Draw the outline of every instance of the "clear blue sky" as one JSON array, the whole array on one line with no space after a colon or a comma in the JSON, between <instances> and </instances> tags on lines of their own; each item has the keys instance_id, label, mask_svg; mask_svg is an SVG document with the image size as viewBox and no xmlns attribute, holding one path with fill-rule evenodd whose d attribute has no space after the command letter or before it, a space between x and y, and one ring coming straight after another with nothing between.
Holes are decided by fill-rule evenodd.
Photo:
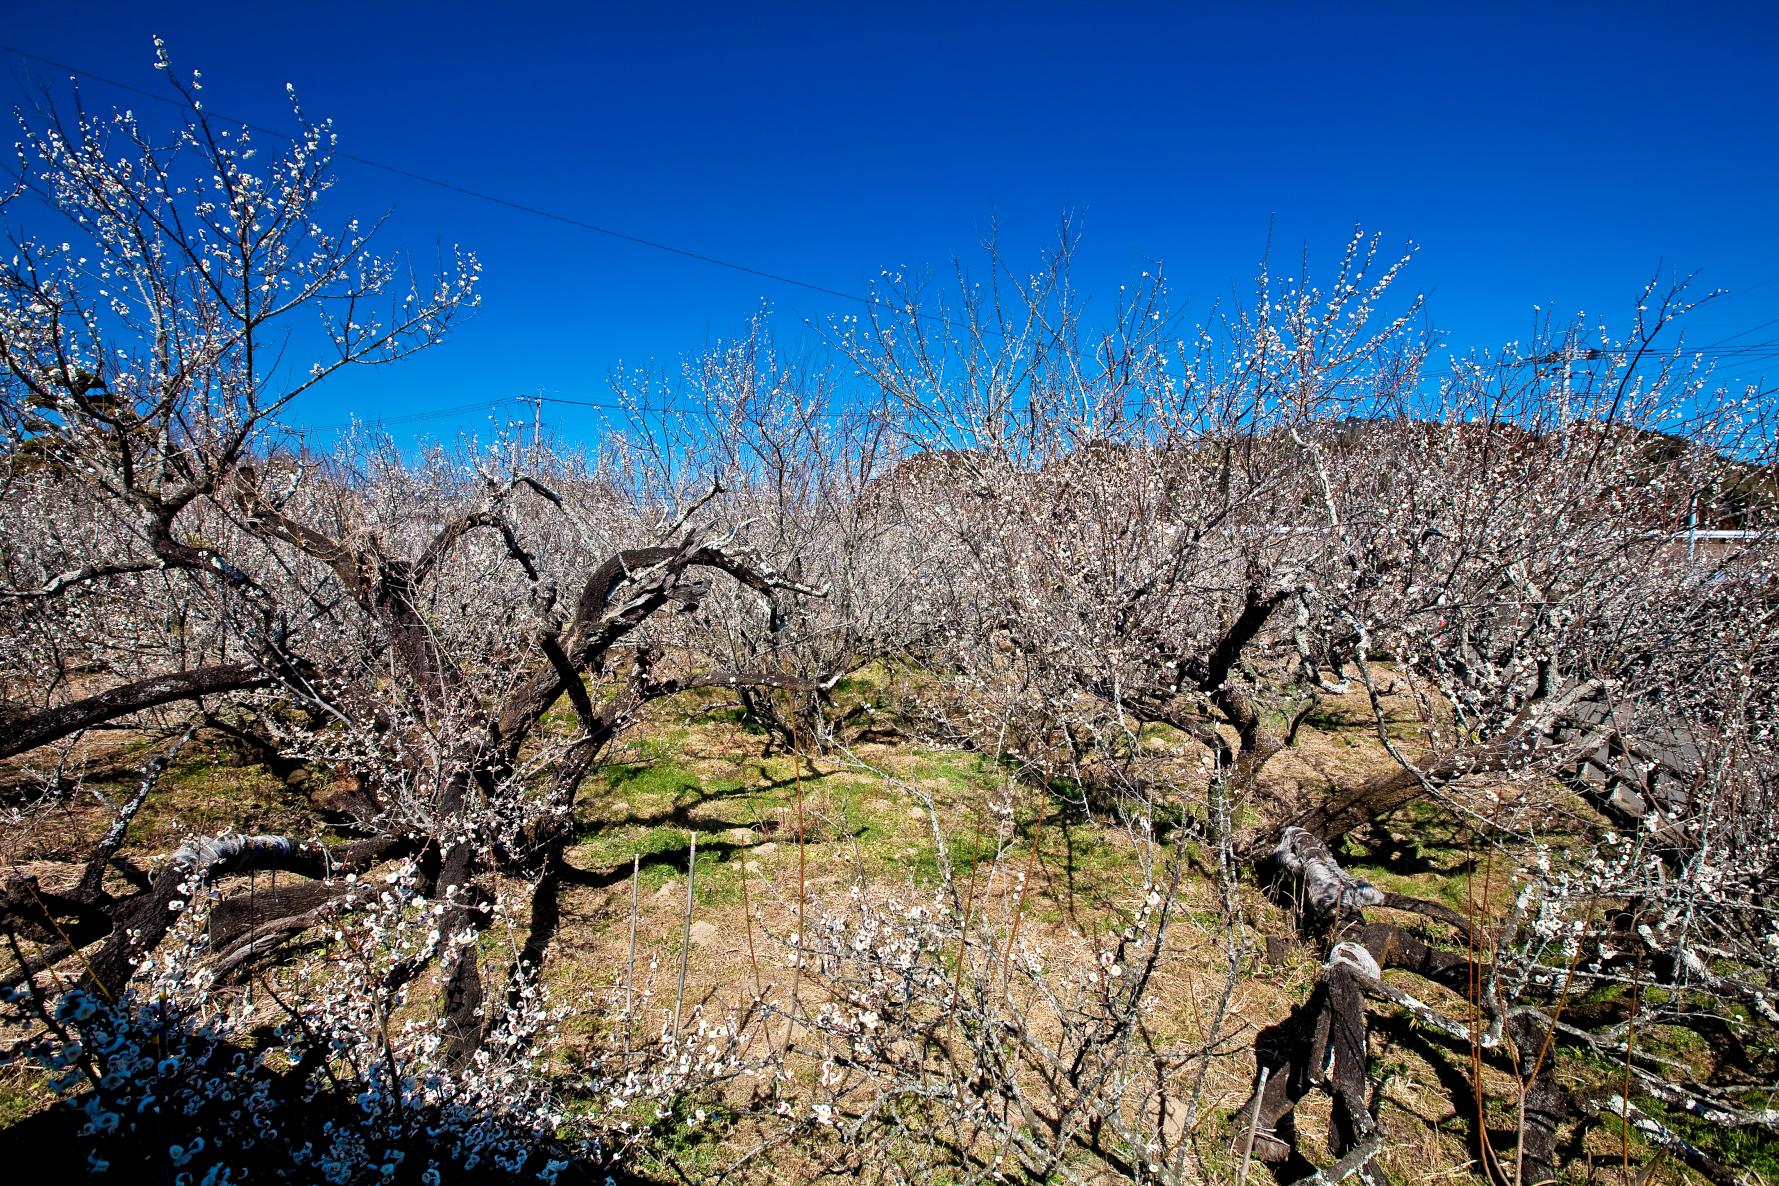
<instances>
[{"instance_id":1,"label":"clear blue sky","mask_svg":"<svg viewBox=\"0 0 1779 1186\"><path fill-rule=\"evenodd\" d=\"M1357 222L1421 247L1410 276L1455 346L1484 346L1528 334L1533 306L1624 319L1640 284L1660 264L1736 294L1695 320L1688 341L1710 343L1778 317L1779 273L1779 7L1769 3L1056 5L671 3L507 6L452 3L145 4L89 1L15 6L0 42L152 89L150 35L165 36L179 66L202 68L214 109L281 126L283 83L295 83L310 114L335 117L344 150L567 215L844 291L861 291L882 266L949 271L952 258L971 255L992 216L1015 260L1034 259L1067 211L1085 230L1078 276L1107 303L1119 280L1161 260L1189 317L1252 275L1271 226L1276 252L1329 258ZM473 246L486 264L485 307L452 343L405 367L347 377L307 398L293 419L326 425L354 412L392 415L530 392L602 400L614 364L674 363L771 303L784 338L845 309L841 302L623 243L343 162L334 214L395 212L389 241L428 254L435 239ZM0 54L8 107L58 71ZM1779 355L1739 355L1727 369L1735 378L1779 378ZM556 406L546 417L569 438L592 431L594 414ZM87 102L142 102L89 81ZM472 416L402 430L447 434L478 421ZM1738 344L1779 340L1778 324L1749 332Z\"/></svg>"}]
</instances>

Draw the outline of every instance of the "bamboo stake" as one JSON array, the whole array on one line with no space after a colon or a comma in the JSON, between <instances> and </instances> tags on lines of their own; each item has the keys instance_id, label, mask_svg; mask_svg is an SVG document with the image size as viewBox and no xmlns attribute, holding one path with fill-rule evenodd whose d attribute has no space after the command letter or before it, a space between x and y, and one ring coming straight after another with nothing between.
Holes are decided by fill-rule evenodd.
<instances>
[{"instance_id":1,"label":"bamboo stake","mask_svg":"<svg viewBox=\"0 0 1779 1186\"><path fill-rule=\"evenodd\" d=\"M763 1000L763 987L756 953L753 930L751 900L749 890L749 874L744 864L741 881L749 959L755 990L756 1000Z\"/></svg>"},{"instance_id":2,"label":"bamboo stake","mask_svg":"<svg viewBox=\"0 0 1779 1186\"><path fill-rule=\"evenodd\" d=\"M1236 1186L1244 1186L1251 1160L1252 1152L1258 1129L1265 1088L1269 1079L1270 1067L1261 1067L1255 1094L1255 1099L1244 1138Z\"/></svg>"},{"instance_id":3,"label":"bamboo stake","mask_svg":"<svg viewBox=\"0 0 1779 1186\"><path fill-rule=\"evenodd\" d=\"M1035 871L1043 834L1045 798L1040 794L1038 803L1031 850L1029 854L1015 907L1003 962L1003 994L1011 1005L1011 969L1024 908Z\"/></svg>"},{"instance_id":4,"label":"bamboo stake","mask_svg":"<svg viewBox=\"0 0 1779 1186\"><path fill-rule=\"evenodd\" d=\"M791 756L796 803L798 884L797 904L797 939L785 1039L785 1054L789 1053L800 1006L801 973L808 941L805 917L807 892L806 883L806 826L800 761L793 713L791 719Z\"/></svg>"},{"instance_id":5,"label":"bamboo stake","mask_svg":"<svg viewBox=\"0 0 1779 1186\"><path fill-rule=\"evenodd\" d=\"M677 1039L680 1030L681 1014L686 984L690 942L690 934L694 905L693 895L694 891L696 851L696 831L691 831L690 838L686 902L683 922L681 955L675 1004L673 1014L673 1033Z\"/></svg>"},{"instance_id":6,"label":"bamboo stake","mask_svg":"<svg viewBox=\"0 0 1779 1186\"><path fill-rule=\"evenodd\" d=\"M631 882L631 905L629 935L629 952L625 980L625 1053L627 1059L630 1052L633 1027L633 982L636 948L637 925L639 905L638 890L640 859L640 852L633 855L633 870Z\"/></svg>"}]
</instances>

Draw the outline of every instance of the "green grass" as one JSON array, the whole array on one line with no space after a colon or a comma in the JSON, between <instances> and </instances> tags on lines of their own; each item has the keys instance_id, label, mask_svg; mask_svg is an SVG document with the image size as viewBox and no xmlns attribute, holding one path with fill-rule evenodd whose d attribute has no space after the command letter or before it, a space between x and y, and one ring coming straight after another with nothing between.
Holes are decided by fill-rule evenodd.
<instances>
[{"instance_id":1,"label":"green grass","mask_svg":"<svg viewBox=\"0 0 1779 1186\"><path fill-rule=\"evenodd\" d=\"M831 694L836 701L863 701L887 688L889 681L888 673L882 663L873 663L846 676L836 683Z\"/></svg>"},{"instance_id":2,"label":"green grass","mask_svg":"<svg viewBox=\"0 0 1779 1186\"><path fill-rule=\"evenodd\" d=\"M690 854L691 833L687 828L669 825L651 826L583 826L568 855L573 865L592 872L623 872L635 857L640 857L639 884L642 893L653 893L671 881L684 879ZM740 898L740 877L748 849L733 847L731 842L700 827L695 874L694 900L701 906L725 905Z\"/></svg>"},{"instance_id":3,"label":"green grass","mask_svg":"<svg viewBox=\"0 0 1779 1186\"><path fill-rule=\"evenodd\" d=\"M10 1127L50 1105L56 1099L39 1076L23 1066L10 1070L0 1077L0 1129Z\"/></svg>"},{"instance_id":4,"label":"green grass","mask_svg":"<svg viewBox=\"0 0 1779 1186\"><path fill-rule=\"evenodd\" d=\"M998 845L993 830L985 830L980 836L972 829L947 834L945 857L954 878L966 878L972 875L979 865L993 860ZM929 838L919 846L908 864L916 880L922 884L934 884L943 880L942 861L939 849Z\"/></svg>"},{"instance_id":5,"label":"green grass","mask_svg":"<svg viewBox=\"0 0 1779 1186\"><path fill-rule=\"evenodd\" d=\"M161 847L195 833L211 833L225 829L252 832L285 832L303 829L309 816L282 781L256 767L233 767L205 758L170 766L126 833L127 846ZM120 802L134 795L136 784L120 784L111 791L113 799Z\"/></svg>"},{"instance_id":6,"label":"green grass","mask_svg":"<svg viewBox=\"0 0 1779 1186\"><path fill-rule=\"evenodd\" d=\"M697 853L693 897L696 905L711 907L725 906L741 900L741 881L746 850L701 850Z\"/></svg>"},{"instance_id":7,"label":"green grass","mask_svg":"<svg viewBox=\"0 0 1779 1186\"><path fill-rule=\"evenodd\" d=\"M751 717L744 708L737 706L706 711L702 719L708 725L714 725L732 728L744 735L753 738L763 737L768 730Z\"/></svg>"},{"instance_id":8,"label":"green grass","mask_svg":"<svg viewBox=\"0 0 1779 1186\"><path fill-rule=\"evenodd\" d=\"M1757 1127L1725 1128L1678 1110L1671 1110L1651 1100L1639 1099L1636 1107L1666 1125L1679 1135L1719 1161L1740 1170L1752 1172L1760 1181L1779 1184L1779 1135ZM1622 1121L1611 1112L1601 1112L1602 1128L1617 1139L1627 1131ZM1632 1128L1629 1133L1634 1156L1648 1157L1652 1150L1641 1134Z\"/></svg>"},{"instance_id":9,"label":"green grass","mask_svg":"<svg viewBox=\"0 0 1779 1186\"><path fill-rule=\"evenodd\" d=\"M642 857L640 881L645 892L654 890L683 871L690 840L688 830L679 827L662 826L653 828L605 827L596 829L573 845L568 855L576 867L594 871L619 869L630 864L633 857Z\"/></svg>"},{"instance_id":10,"label":"green grass","mask_svg":"<svg viewBox=\"0 0 1779 1186\"><path fill-rule=\"evenodd\" d=\"M1710 1042L1703 1034L1677 1023L1640 1027L1636 1043L1644 1052L1691 1065L1696 1073L1707 1072L1711 1064L1713 1051ZM1649 999L1657 990L1645 990L1644 1003L1654 1005Z\"/></svg>"},{"instance_id":11,"label":"green grass","mask_svg":"<svg viewBox=\"0 0 1779 1186\"><path fill-rule=\"evenodd\" d=\"M1354 837L1343 838L1335 855L1349 871L1372 882L1381 889L1441 902L1461 912L1469 912L1473 902L1473 880L1485 876L1464 841L1464 836L1435 803L1417 802L1407 805L1373 830L1396 838L1387 852L1369 850ZM1496 898L1512 894L1510 869L1498 861L1492 885ZM1474 890L1479 896L1483 883L1478 879Z\"/></svg>"},{"instance_id":12,"label":"green grass","mask_svg":"<svg viewBox=\"0 0 1779 1186\"><path fill-rule=\"evenodd\" d=\"M953 750L928 750L914 749L908 760L896 764L893 773L922 785L939 802L945 804L975 801L981 792L995 789L1000 784L1001 774L983 755Z\"/></svg>"},{"instance_id":13,"label":"green grass","mask_svg":"<svg viewBox=\"0 0 1779 1186\"><path fill-rule=\"evenodd\" d=\"M652 1129L651 1138L638 1162L639 1169L685 1181L698 1181L719 1171L723 1147L722 1136L732 1125L733 1115L714 1101L700 1101L680 1095L671 1101L665 1117L657 1116L654 1104L649 1104L643 1123Z\"/></svg>"},{"instance_id":14,"label":"green grass","mask_svg":"<svg viewBox=\"0 0 1779 1186\"><path fill-rule=\"evenodd\" d=\"M1702 1148L1715 1153L1718 1160L1734 1167L1751 1171L1768 1182L1779 1182L1779 1136L1759 1127L1723 1128L1687 1115L1676 1115L1670 1119L1671 1126Z\"/></svg>"},{"instance_id":15,"label":"green grass","mask_svg":"<svg viewBox=\"0 0 1779 1186\"><path fill-rule=\"evenodd\" d=\"M605 767L600 773L600 780L613 795L631 803L664 798L670 801L677 801L696 794L704 789L701 777L683 762L671 758L647 762L627 763Z\"/></svg>"},{"instance_id":16,"label":"green grass","mask_svg":"<svg viewBox=\"0 0 1779 1186\"><path fill-rule=\"evenodd\" d=\"M675 762L683 751L684 744L691 730L684 726L677 726L630 737L624 743L624 748L635 755L638 763L661 764Z\"/></svg>"}]
</instances>

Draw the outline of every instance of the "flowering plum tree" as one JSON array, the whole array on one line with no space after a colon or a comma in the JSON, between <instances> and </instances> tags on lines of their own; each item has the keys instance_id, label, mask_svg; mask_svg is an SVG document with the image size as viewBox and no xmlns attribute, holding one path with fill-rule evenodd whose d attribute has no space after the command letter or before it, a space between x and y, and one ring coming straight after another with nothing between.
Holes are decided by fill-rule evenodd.
<instances>
[{"instance_id":1,"label":"flowering plum tree","mask_svg":"<svg viewBox=\"0 0 1779 1186\"><path fill-rule=\"evenodd\" d=\"M879 402L848 398L829 369L782 355L763 314L750 323L747 335L684 364L676 380L644 373L621 377L617 388L630 424L618 448L636 503L669 508L669 514L701 494L710 474L722 474L728 495L710 510L721 527L765 555L784 557L798 579L825 589L825 597L784 600L764 624L749 599L730 588L707 599L692 625L704 638L696 645L740 668L806 673L815 677L811 689L782 699L769 689L741 686L736 690L745 716L790 748L804 743L819 749L872 728L872 714L862 705L838 709L830 692L836 680L872 662L905 659L915 638L935 625L917 604L923 550L912 547L903 510L893 499L872 496L902 450L888 409Z\"/></svg>"},{"instance_id":2,"label":"flowering plum tree","mask_svg":"<svg viewBox=\"0 0 1779 1186\"><path fill-rule=\"evenodd\" d=\"M259 134L216 119L162 57L185 117L167 140L127 113L28 125L14 210L29 223L0 274L1 751L19 811L68 805L109 730L128 729L136 787L62 883L15 873L4 893L12 1047L80 1101L94 1160L138 1158L162 1173L342 1181L603 1173L637 1132L628 1113L736 1075L764 1033L770 1102L744 1166L788 1133L835 1170L922 1182L941 1160L963 1181L1200 1181L1223 1173L1230 1145L1204 1139L1220 1068L1252 1052L1257 1079L1233 1115L1238 1178L1256 1155L1281 1176L1374 1177L1391 1138L1372 1052L1379 1033L1449 1068L1453 1104L1473 1114L1479 1171L1503 1186L1543 1183L1603 1116L1716 1182L1735 1179L1707 1132L1779 1127L1762 1089L1779 1073L1779 938L1772 910L1777 621L1773 421L1758 393L1725 393L1686 351L1660 348L1688 296L1650 285L1628 338L1548 325L1532 349L1466 358L1435 375L1419 299L1399 296L1403 264L1356 235L1324 284L1262 269L1252 298L1187 331L1149 275L1094 329L1069 276L1071 244L1022 277L993 255L991 276L938 303L898 275L833 341L868 389L780 356L762 320L676 376L621 379L630 425L592 461L495 443L409 456L361 432L318 459L280 425L292 400L346 366L392 363L440 341L476 299L479 265L460 254L424 286L373 250L374 228L320 223L333 132L301 117L288 147L262 163ZM779 928L793 988L727 1014L672 1027L618 1068L545 1066L561 1011L541 988L576 807L609 748L651 702L722 688L781 745L879 776L931 820L937 881L886 891L861 872L844 901L819 902L803 877L800 782L795 929ZM121 855L166 766L198 735L225 739L311 801L313 833L192 835L147 870ZM946 834L927 786L860 743L875 719L837 681L875 662L920 669L920 697L895 724L980 750L995 781L971 842ZM1032 901L1047 834L1088 819L1113 827L1129 865L1046 919ZM1275 1018L1238 1016L1266 914L1315 951L1316 985ZM1456 835L1463 865L1433 890L1359 874L1413 829ZM1189 1034L1157 1011L1163 989L1208 957L1218 970ZM1366 760L1316 765L1303 743L1333 713L1361 722ZM1324 1167L1299 1131L1299 1103L1316 1090L1331 1098Z\"/></svg>"},{"instance_id":3,"label":"flowering plum tree","mask_svg":"<svg viewBox=\"0 0 1779 1186\"><path fill-rule=\"evenodd\" d=\"M1685 289L1644 291L1629 341L1555 332L1534 351L1462 362L1442 381L1428 376L1417 303L1390 297L1401 263L1379 266L1375 241L1354 240L1327 289L1262 273L1255 301L1189 337L1175 338L1159 279L1128 294L1110 331L1085 335L1063 252L1031 277L996 274L937 312L897 277L882 312L845 328L841 343L858 366L904 408L919 446L946 463L920 467L919 534L944 551L958 622L950 716L958 728L1078 801L1186 830L1212 851L1229 890L1243 867L1295 888L1303 927L1328 953L1321 987L1256 1045L1262 1088L1238 1114L1259 1157L1303 1165L1292 1120L1296 1101L1318 1085L1334 1096L1331 1178L1366 1171L1382 1144L1368 1067L1367 1000L1464 1046L1479 1101L1485 1064L1515 1076L1513 1154L1491 1146L1479 1103L1485 1172L1506 1183L1549 1180L1561 1126L1606 1110L1653 1133L1678 1156L1712 1173L1722 1166L1628 1102L1633 1090L1724 1124L1771 1124L1770 1112L1735 1101L1760 1081L1745 1028L1767 1002L1769 926L1750 878L1771 867L1771 844L1737 829L1768 793L1772 646L1773 508L1755 496L1772 461L1772 427L1758 396L1717 392L1694 360L1653 344L1686 305ZM1117 1074L1066 1082L1049 1115L1081 1118L1064 1141L1018 1147L1031 1173L1053 1173L1073 1146L1165 1180L1182 1180L1185 1133L1162 1105L1224 1035L1164 1060L1133 1049ZM1430 804L1466 832L1479 866L1467 908L1385 891L1345 871L1336 850L1350 837L1415 804ZM1268 774L1318 704L1348 692L1363 697L1390 767L1307 786ZM1741 1001L1711 1074L1684 1072L1634 1045L1626 1030L1694 1015L1711 992ZM1578 1096L1558 1086L1554 1065L1563 1048L1624 1060L1625 1079ZM961 1076L1010 1097L1033 1090L1031 1079L996 1074L1006 1042L991 1043ZM1097 1025L1090 1010L1066 1013L1054 1055ZM1225 935L1233 983L1249 954L1233 916ZM1417 976L1444 1005L1428 1004L1396 982ZM1610 1005L1579 1010L1577 996L1614 991ZM1734 528L1701 550L1699 523Z\"/></svg>"},{"instance_id":4,"label":"flowering plum tree","mask_svg":"<svg viewBox=\"0 0 1779 1186\"><path fill-rule=\"evenodd\" d=\"M490 993L477 936L502 908L501 878L550 895L576 797L603 750L648 701L702 685L804 687L796 673L710 667L652 625L669 611L697 609L714 579L744 586L762 619L815 588L786 576L715 522L716 484L665 519L616 498L616 483L551 465L561 491L497 450L408 466L385 445L360 443L320 465L278 426L291 401L345 366L390 364L438 342L475 299L479 264L460 253L433 284L411 288L398 261L373 254L373 227L323 228L316 207L328 187L332 129L301 117L287 149L262 163L257 136L206 113L198 75L182 81L160 54L187 117L167 142L128 112L26 128L22 189L66 222L53 236L23 235L0 277L0 412L5 436L7 694L0 757L72 744L88 731L160 709L177 735L199 720L224 729L287 773L327 769L352 792L332 802L332 833L310 838L225 831L189 840L151 875L122 886L113 872L123 835L157 783L153 766L70 888L15 877L6 897L15 961L8 997L41 1027L27 1048L88 1094L90 1135L146 1138L152 1162L225 1171L361 1180L388 1166L430 1182L444 1165L556 1172L528 1153L564 1121L535 1081L536 1045L551 1016L534 987L541 948L515 952ZM275 1026L258 1017L266 999L236 988L297 939L319 937L345 970L287 986ZM436 1012L416 1021L414 991L436 969ZM317 346L306 370L282 355L291 342ZM688 1054L661 1084L713 1065ZM573 711L567 731L544 723L561 701Z\"/></svg>"}]
</instances>

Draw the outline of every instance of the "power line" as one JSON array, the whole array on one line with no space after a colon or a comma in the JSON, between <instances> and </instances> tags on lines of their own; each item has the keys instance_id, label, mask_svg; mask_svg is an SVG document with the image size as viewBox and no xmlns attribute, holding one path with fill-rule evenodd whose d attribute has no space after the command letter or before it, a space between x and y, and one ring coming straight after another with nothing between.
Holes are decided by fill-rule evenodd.
<instances>
[{"instance_id":1,"label":"power line","mask_svg":"<svg viewBox=\"0 0 1779 1186\"><path fill-rule=\"evenodd\" d=\"M544 396L517 396L518 402L557 404L628 413L649 414L699 414L702 405L690 402L671 404L613 403ZM856 417L859 413L856 409L852 411L837 410L809 414L816 419L835 421L846 420Z\"/></svg>"},{"instance_id":2,"label":"power line","mask_svg":"<svg viewBox=\"0 0 1779 1186\"><path fill-rule=\"evenodd\" d=\"M343 423L295 427L297 432L323 432L344 431L359 425L384 427L410 424L462 415L486 409L490 411L502 404L512 402L513 396L489 400L482 400L446 408L426 409L391 417L379 417L374 420L357 419Z\"/></svg>"},{"instance_id":3,"label":"power line","mask_svg":"<svg viewBox=\"0 0 1779 1186\"><path fill-rule=\"evenodd\" d=\"M570 399L559 397L538 396L534 397L521 397L529 401L535 399L544 403L559 404L594 408L612 411L626 411L630 410L647 411L659 411L667 409L660 407L652 407L640 404L630 405L606 402Z\"/></svg>"},{"instance_id":4,"label":"power line","mask_svg":"<svg viewBox=\"0 0 1779 1186\"><path fill-rule=\"evenodd\" d=\"M1714 350L1725 347L1727 343L1733 342L1759 330L1779 323L1779 318L1774 318L1756 325L1706 346L1697 349L1704 350ZM1754 346L1764 346L1771 347L1779 344L1779 342L1769 341L1764 343L1755 343Z\"/></svg>"},{"instance_id":5,"label":"power line","mask_svg":"<svg viewBox=\"0 0 1779 1186\"><path fill-rule=\"evenodd\" d=\"M335 149L335 157L467 197L654 250L872 308L896 309L890 302L843 291L644 237L517 201L361 155ZM390 417L302 427L301 432L342 432L362 424L383 427L410 425L457 416L515 401L559 404L622 412L667 412L669 408L534 396L513 397L421 411ZM88 79L182 110L186 108L184 101L93 71L0 43L0 51L68 73L71 77ZM205 115L287 142L295 137L258 123L205 108ZM937 315L910 310L919 319L944 321Z\"/></svg>"},{"instance_id":6,"label":"power line","mask_svg":"<svg viewBox=\"0 0 1779 1186\"><path fill-rule=\"evenodd\" d=\"M1718 298L1719 302L1739 297L1766 287L1775 283L1779 283L1779 275L1774 275L1756 283L1737 289L1731 289L1725 292Z\"/></svg>"},{"instance_id":7,"label":"power line","mask_svg":"<svg viewBox=\"0 0 1779 1186\"><path fill-rule=\"evenodd\" d=\"M336 150L332 154L338 158L458 194L618 240L774 282L874 308L896 309L892 303L843 291L637 235L517 201L353 153ZM182 101L94 72L0 43L0 51L142 96L180 109L186 106ZM292 136L257 123L204 108L204 114L285 141L295 140Z\"/></svg>"},{"instance_id":8,"label":"power line","mask_svg":"<svg viewBox=\"0 0 1779 1186\"><path fill-rule=\"evenodd\" d=\"M944 316L837 289L659 241L511 199L360 155L335 149L334 157L453 193L638 246L871 308L905 312L919 320L947 322ZM1769 358L1779 357L1779 339L1735 345L1729 343L1776 322L1767 321L1724 339L1682 353L1737 361L1738 365L1724 369L1726 374L1752 369L1742 362L1749 359L1756 368ZM518 399L596 408L607 411L666 411L670 409L543 397L512 397L419 412L375 421L382 426L413 424L452 416ZM185 109L184 101L102 74L0 42L0 51L68 73L73 78L83 77L173 107ZM287 142L296 138L267 126L206 108L203 114ZM1779 282L1779 275L1725 295L1739 296ZM344 431L359 421L311 427L303 431ZM984 326L984 335L1005 339L1004 333Z\"/></svg>"},{"instance_id":9,"label":"power line","mask_svg":"<svg viewBox=\"0 0 1779 1186\"><path fill-rule=\"evenodd\" d=\"M293 430L302 433L341 432L357 427L384 428L414 424L453 417L484 410L492 412L504 405L559 405L591 409L601 412L652 414L696 413L699 409L697 404L624 403L535 395L523 395L498 398L445 408L423 410L390 417L322 425L293 426ZM815 414L818 419L841 420L857 414L841 411Z\"/></svg>"}]
</instances>

